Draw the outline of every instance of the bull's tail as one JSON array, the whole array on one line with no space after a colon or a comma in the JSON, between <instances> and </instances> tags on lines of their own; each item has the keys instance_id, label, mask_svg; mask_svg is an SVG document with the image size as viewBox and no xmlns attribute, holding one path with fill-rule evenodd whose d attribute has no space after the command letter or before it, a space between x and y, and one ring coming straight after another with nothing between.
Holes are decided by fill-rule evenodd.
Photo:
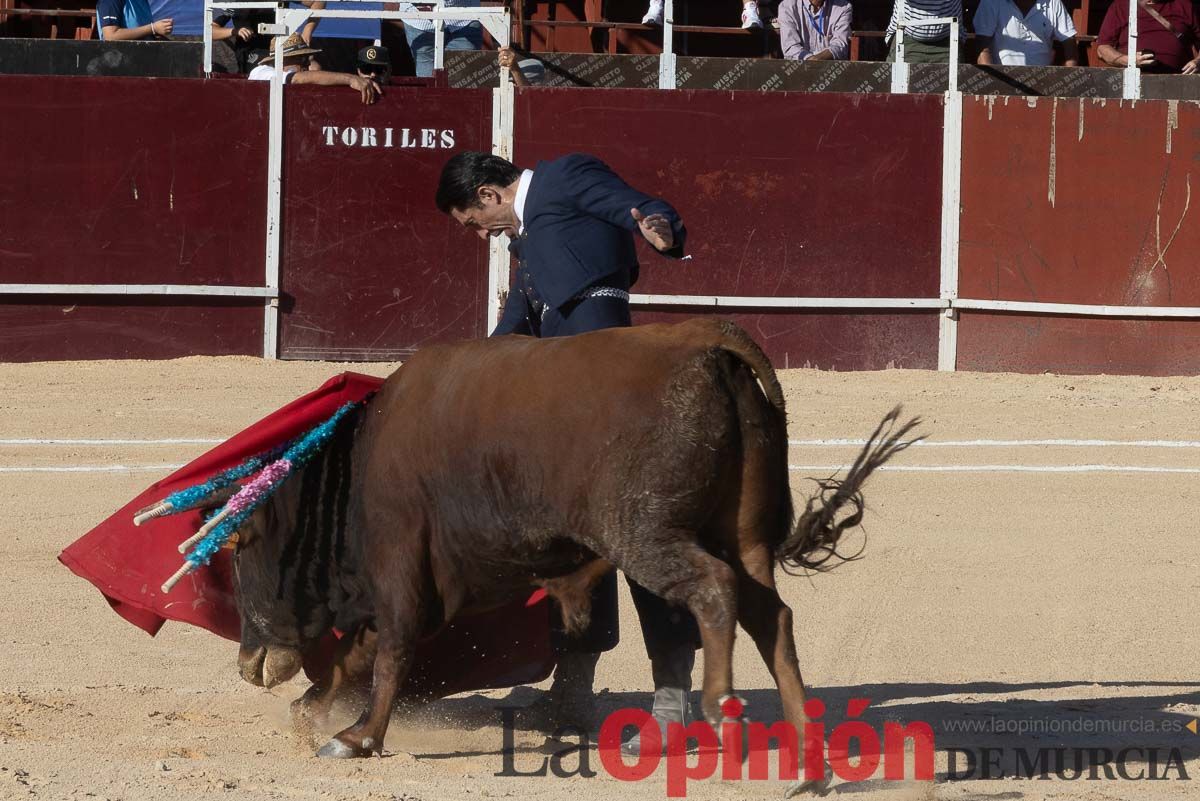
<instances>
[{"instance_id":1,"label":"bull's tail","mask_svg":"<svg viewBox=\"0 0 1200 801\"><path fill-rule=\"evenodd\" d=\"M864 503L861 488L868 476L893 456L924 438L903 439L922 420L915 417L896 428L901 407L897 406L888 413L874 431L843 480L831 478L818 480L819 492L809 499L793 530L775 549L775 557L785 570L794 569L826 570L842 562L859 558L861 550L848 556L838 552L838 543L844 532L860 524L863 516Z\"/></svg>"},{"instance_id":2,"label":"bull's tail","mask_svg":"<svg viewBox=\"0 0 1200 801\"><path fill-rule=\"evenodd\" d=\"M773 367L768 358L757 343L741 327L731 322L719 321L719 347L731 353L752 370L760 383L769 402L781 414L785 412L785 403L782 389Z\"/></svg>"}]
</instances>

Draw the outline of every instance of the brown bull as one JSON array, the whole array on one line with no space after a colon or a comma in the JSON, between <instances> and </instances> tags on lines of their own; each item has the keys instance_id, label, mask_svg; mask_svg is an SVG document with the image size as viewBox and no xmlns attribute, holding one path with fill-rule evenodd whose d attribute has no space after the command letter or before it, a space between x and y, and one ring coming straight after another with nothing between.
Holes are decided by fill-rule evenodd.
<instances>
[{"instance_id":1,"label":"brown bull","mask_svg":"<svg viewBox=\"0 0 1200 801\"><path fill-rule=\"evenodd\" d=\"M344 638L333 667L301 702L323 710L340 683L356 674L372 675L371 699L360 719L321 748L322 756L363 756L381 750L391 711L411 664L415 641L464 612L498 605L540 583L562 604L568 626L585 624L590 585L614 566L668 601L690 609L700 625L704 654L702 713L714 725L721 720L720 700L733 693L732 654L737 623L751 635L778 686L786 719L803 731L805 695L794 644L792 612L775 590L774 565L819 569L835 556L839 536L861 519L860 484L874 469L911 443L903 439L916 419L881 437L882 423L842 482L827 481L794 523L789 484L783 391L767 358L745 332L731 324L699 319L673 326L654 325L542 340L516 336L427 348L389 378L356 421L346 425L321 459L288 482L242 533L234 561L243 626L242 675L268 684L297 672L300 655L333 624L359 634Z\"/></svg>"}]
</instances>

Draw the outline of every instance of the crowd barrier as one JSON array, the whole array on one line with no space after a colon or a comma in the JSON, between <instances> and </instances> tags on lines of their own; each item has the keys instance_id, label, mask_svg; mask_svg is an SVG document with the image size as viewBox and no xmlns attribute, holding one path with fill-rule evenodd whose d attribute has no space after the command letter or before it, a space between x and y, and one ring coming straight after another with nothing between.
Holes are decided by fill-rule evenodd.
<instances>
[{"instance_id":1,"label":"crowd barrier","mask_svg":"<svg viewBox=\"0 0 1200 801\"><path fill-rule=\"evenodd\" d=\"M526 166L576 149L598 154L639 189L671 199L689 224L691 260L671 262L642 249L643 272L634 297L636 321L671 320L694 314L726 314L751 330L778 364L836 369L921 368L1084 372L1189 373L1200 367L1200 350L1190 347L1200 304L1188 258L1199 234L1191 204L1191 172L1200 160L1196 105L1184 102L962 96L952 84L944 94L779 92L612 89L391 87L380 103L364 107L344 88L290 88L276 118L268 84L230 81L0 77L0 137L29 144L0 189L0 359L17 360L253 353L286 358L399 359L430 343L485 335L495 319L510 269L501 244L488 246L433 209L432 197L443 161L461 149L493 149ZM80 129L88 136L71 141L59 132ZM267 166L279 152L277 179Z\"/></svg>"}]
</instances>

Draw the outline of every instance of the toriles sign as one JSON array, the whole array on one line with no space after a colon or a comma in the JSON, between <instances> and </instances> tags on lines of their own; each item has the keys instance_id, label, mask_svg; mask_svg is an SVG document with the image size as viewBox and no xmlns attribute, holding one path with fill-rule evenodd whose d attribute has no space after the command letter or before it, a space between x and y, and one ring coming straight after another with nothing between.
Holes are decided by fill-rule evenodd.
<instances>
[{"instance_id":1,"label":"toriles sign","mask_svg":"<svg viewBox=\"0 0 1200 801\"><path fill-rule=\"evenodd\" d=\"M322 140L325 146L402 148L411 149L453 149L456 142L454 129L394 127L340 126L326 125L321 127Z\"/></svg>"}]
</instances>

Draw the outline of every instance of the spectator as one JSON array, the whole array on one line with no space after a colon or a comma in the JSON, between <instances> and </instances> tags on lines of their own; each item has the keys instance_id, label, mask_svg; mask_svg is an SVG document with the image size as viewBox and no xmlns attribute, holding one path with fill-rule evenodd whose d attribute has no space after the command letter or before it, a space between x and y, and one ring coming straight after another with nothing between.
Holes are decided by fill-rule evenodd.
<instances>
[{"instance_id":1,"label":"spectator","mask_svg":"<svg viewBox=\"0 0 1200 801\"><path fill-rule=\"evenodd\" d=\"M271 42L270 36L258 33L259 23L275 24L275 11L271 9L233 9L224 11L213 17L212 34L214 41L224 41L235 50L240 71L248 72L268 55ZM298 31L304 41L310 44L319 20L313 17ZM305 0L299 4L314 10L325 9L325 0Z\"/></svg>"},{"instance_id":2,"label":"spectator","mask_svg":"<svg viewBox=\"0 0 1200 801\"><path fill-rule=\"evenodd\" d=\"M744 0L741 18L743 29L755 29L763 27L757 0ZM660 26L664 23L664 0L650 0L647 10L642 20L642 24ZM681 0L677 0L675 8L678 8Z\"/></svg>"},{"instance_id":3,"label":"spectator","mask_svg":"<svg viewBox=\"0 0 1200 801\"><path fill-rule=\"evenodd\" d=\"M429 77L433 75L435 36L433 20L419 20L409 21L389 20L394 24L403 26L415 65L415 74L419 77ZM477 21L454 21L444 23L444 50L479 50L482 46L482 25ZM443 8L459 8L480 7L480 0L442 0ZM418 11L418 3L402 2L397 4L384 4L384 10ZM436 4L431 1L419 4L428 10Z\"/></svg>"},{"instance_id":4,"label":"spectator","mask_svg":"<svg viewBox=\"0 0 1200 801\"><path fill-rule=\"evenodd\" d=\"M96 6L97 26L100 32L100 39L110 41L149 39L170 36L173 29L173 18L154 20L147 0L97 0Z\"/></svg>"},{"instance_id":5,"label":"spectator","mask_svg":"<svg viewBox=\"0 0 1200 801\"><path fill-rule=\"evenodd\" d=\"M510 74L513 84L519 87L528 87L532 85L542 83L544 79L545 68L541 61L534 58L528 58L518 61L516 52L510 47L502 47L498 52L498 62L501 67L506 67L510 70Z\"/></svg>"},{"instance_id":6,"label":"spectator","mask_svg":"<svg viewBox=\"0 0 1200 801\"><path fill-rule=\"evenodd\" d=\"M798 61L819 60L844 60L848 58L851 27L852 8L849 0L784 0L779 7L778 19L784 58Z\"/></svg>"},{"instance_id":7,"label":"spectator","mask_svg":"<svg viewBox=\"0 0 1200 801\"><path fill-rule=\"evenodd\" d=\"M962 0L895 0L892 15L884 37L889 43L888 62L894 62L896 45L895 32L902 19L905 23L904 42L906 63L950 63L949 24L921 25L922 19L941 18L962 18Z\"/></svg>"},{"instance_id":8,"label":"spectator","mask_svg":"<svg viewBox=\"0 0 1200 801\"><path fill-rule=\"evenodd\" d=\"M373 80L381 86L389 84L392 70L389 50L377 39L374 44L362 48L358 51L356 69L358 76L369 80Z\"/></svg>"},{"instance_id":9,"label":"spectator","mask_svg":"<svg viewBox=\"0 0 1200 801\"><path fill-rule=\"evenodd\" d=\"M1200 63L1195 49L1200 39L1192 0L1139 0L1138 23L1138 40L1139 50L1136 56L1136 65L1145 72L1195 74ZM1097 38L1097 55L1109 66L1125 67L1128 63L1128 3L1116 0L1108 8Z\"/></svg>"},{"instance_id":10,"label":"spectator","mask_svg":"<svg viewBox=\"0 0 1200 801\"><path fill-rule=\"evenodd\" d=\"M270 57L252 69L248 76L249 80L272 80L275 74L274 51L278 42L282 41L284 83L299 84L311 84L329 86L341 85L348 86L360 92L364 104L373 104L382 92L381 88L374 80L350 74L309 68L310 57L321 51L310 47L297 32L285 37L276 37L271 41Z\"/></svg>"},{"instance_id":11,"label":"spectator","mask_svg":"<svg viewBox=\"0 0 1200 801\"><path fill-rule=\"evenodd\" d=\"M1061 0L981 0L974 17L974 29L979 46L978 65L989 65L1048 66L1054 62L1053 42L1063 42L1065 66L1078 66L1078 51L1075 25Z\"/></svg>"}]
</instances>

